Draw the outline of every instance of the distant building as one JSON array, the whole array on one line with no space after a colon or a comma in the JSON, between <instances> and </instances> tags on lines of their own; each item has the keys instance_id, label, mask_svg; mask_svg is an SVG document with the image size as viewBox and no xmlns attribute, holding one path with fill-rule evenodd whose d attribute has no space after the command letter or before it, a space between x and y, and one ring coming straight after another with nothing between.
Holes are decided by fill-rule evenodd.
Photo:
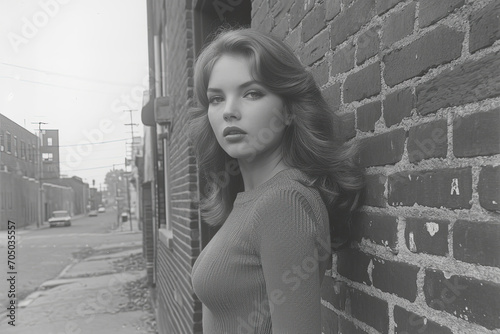
<instances>
[{"instance_id":1,"label":"distant building","mask_svg":"<svg viewBox=\"0 0 500 334\"><path fill-rule=\"evenodd\" d=\"M0 170L7 172L11 172L34 179L37 175L38 158L37 151L37 136L0 113Z\"/></svg>"},{"instance_id":2,"label":"distant building","mask_svg":"<svg viewBox=\"0 0 500 334\"><path fill-rule=\"evenodd\" d=\"M41 145L40 149L42 156L42 181L51 181L55 179L59 179L60 175L60 166L59 143L59 137L58 130L51 129L53 130L42 130L41 139Z\"/></svg>"},{"instance_id":3,"label":"distant building","mask_svg":"<svg viewBox=\"0 0 500 334\"><path fill-rule=\"evenodd\" d=\"M85 214L87 211L87 207L89 200L89 184L84 182L80 177L75 176L71 177L65 177L58 179L49 181L50 183L59 185L69 187L73 189L73 210L72 214L75 215Z\"/></svg>"}]
</instances>

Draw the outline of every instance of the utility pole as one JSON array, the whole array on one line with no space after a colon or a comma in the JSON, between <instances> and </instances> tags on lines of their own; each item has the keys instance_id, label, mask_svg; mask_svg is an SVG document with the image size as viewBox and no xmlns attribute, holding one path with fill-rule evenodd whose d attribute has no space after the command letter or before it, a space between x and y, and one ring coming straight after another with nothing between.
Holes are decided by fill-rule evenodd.
<instances>
[{"instance_id":1,"label":"utility pole","mask_svg":"<svg viewBox=\"0 0 500 334\"><path fill-rule=\"evenodd\" d=\"M130 191L129 178L132 174L132 166L131 166L129 174L124 177L126 177L127 185L128 210L130 229L132 232L132 225L131 204L131 196ZM133 127L139 125L135 123L133 123L133 116L132 112L136 110L123 110L123 112L129 112L130 116L130 123L123 125L130 126L131 132L131 151L130 153L132 158L134 146L134 132ZM127 154L125 158L127 161ZM126 169L127 163L125 166L125 171Z\"/></svg>"},{"instance_id":2,"label":"utility pole","mask_svg":"<svg viewBox=\"0 0 500 334\"><path fill-rule=\"evenodd\" d=\"M38 124L38 139L37 143L38 151L38 158L37 156L38 164L38 179L39 183L38 200L38 210L37 229L43 224L43 207L42 203L43 199L43 190L42 159L42 155L41 148L42 144L41 142L42 138L41 125L49 123L41 122L32 122L32 124Z\"/></svg>"}]
</instances>

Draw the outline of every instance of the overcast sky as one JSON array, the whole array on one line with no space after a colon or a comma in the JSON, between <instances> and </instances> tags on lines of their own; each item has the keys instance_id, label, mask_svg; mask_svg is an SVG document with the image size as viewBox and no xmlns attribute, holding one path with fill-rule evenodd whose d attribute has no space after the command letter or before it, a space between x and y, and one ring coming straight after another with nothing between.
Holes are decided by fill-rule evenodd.
<instances>
[{"instance_id":1,"label":"overcast sky","mask_svg":"<svg viewBox=\"0 0 500 334\"><path fill-rule=\"evenodd\" d=\"M130 114L122 110L133 109L133 123L141 124L140 111L142 104L142 92L147 89L147 33L146 0L0 0L0 113L34 133L38 127L37 122L45 122L42 128L59 130L61 165L61 173L70 176L80 176L90 184L94 178L97 186L104 181L104 176L115 163L115 168L124 168L126 145L130 143L130 126L123 125L130 122ZM142 135L142 125L133 127L135 135Z\"/></svg>"}]
</instances>

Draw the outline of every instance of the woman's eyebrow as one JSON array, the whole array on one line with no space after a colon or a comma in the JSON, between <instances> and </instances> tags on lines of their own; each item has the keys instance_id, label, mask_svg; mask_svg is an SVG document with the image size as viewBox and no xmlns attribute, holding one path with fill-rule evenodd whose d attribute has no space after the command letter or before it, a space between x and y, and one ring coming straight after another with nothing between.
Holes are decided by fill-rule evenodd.
<instances>
[{"instance_id":1,"label":"woman's eyebrow","mask_svg":"<svg viewBox=\"0 0 500 334\"><path fill-rule=\"evenodd\" d=\"M254 80L252 80L245 82L238 86L238 90L239 88L240 90L252 85L252 84L256 84L261 85L258 81ZM221 92L222 90L222 89L215 87L208 87L207 89L207 93L210 92Z\"/></svg>"}]
</instances>

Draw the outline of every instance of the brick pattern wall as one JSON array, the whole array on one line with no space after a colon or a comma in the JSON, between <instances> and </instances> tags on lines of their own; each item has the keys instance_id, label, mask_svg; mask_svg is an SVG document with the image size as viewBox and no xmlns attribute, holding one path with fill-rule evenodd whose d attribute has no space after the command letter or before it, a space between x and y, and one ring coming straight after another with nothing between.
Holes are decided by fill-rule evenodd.
<instances>
[{"instance_id":1,"label":"brick pattern wall","mask_svg":"<svg viewBox=\"0 0 500 334\"><path fill-rule=\"evenodd\" d=\"M168 0L162 14L165 22L161 27L166 48L164 73L167 79L167 95L170 99L170 105L174 113L169 143L170 157L169 175L170 183L173 239L169 241L165 229L161 228L158 234L156 272L156 286L158 301L157 318L159 333L201 333L201 305L192 291L190 275L192 266L199 252L199 234L197 200L197 173L194 156L187 137L187 111L191 103L192 93L192 68L194 59L193 48L193 13L191 0ZM160 140L157 147L163 147ZM163 134L159 130L158 137ZM164 172L159 169L159 175Z\"/></svg>"},{"instance_id":2,"label":"brick pattern wall","mask_svg":"<svg viewBox=\"0 0 500 334\"><path fill-rule=\"evenodd\" d=\"M332 272L328 273L323 286L323 333L497 333L500 329L500 126L500 3L494 0L295 0L253 0L252 5L252 26L280 37L292 47L317 80L327 101L343 120L342 136L360 143L359 162L367 171L367 203L355 219L353 248L334 255Z\"/></svg>"}]
</instances>

